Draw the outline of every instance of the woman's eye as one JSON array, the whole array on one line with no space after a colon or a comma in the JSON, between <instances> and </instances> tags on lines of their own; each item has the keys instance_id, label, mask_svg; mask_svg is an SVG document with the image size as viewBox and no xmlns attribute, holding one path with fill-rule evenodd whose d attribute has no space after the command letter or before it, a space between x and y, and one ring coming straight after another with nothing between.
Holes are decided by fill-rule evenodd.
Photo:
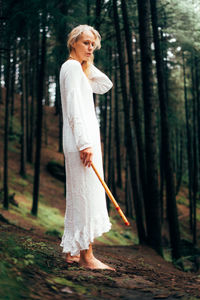
<instances>
[{"instance_id":1,"label":"woman's eye","mask_svg":"<svg viewBox=\"0 0 200 300\"><path fill-rule=\"evenodd\" d=\"M93 47L96 45L93 43L91 43L87 41L84 42L85 45L89 45L89 44Z\"/></svg>"}]
</instances>

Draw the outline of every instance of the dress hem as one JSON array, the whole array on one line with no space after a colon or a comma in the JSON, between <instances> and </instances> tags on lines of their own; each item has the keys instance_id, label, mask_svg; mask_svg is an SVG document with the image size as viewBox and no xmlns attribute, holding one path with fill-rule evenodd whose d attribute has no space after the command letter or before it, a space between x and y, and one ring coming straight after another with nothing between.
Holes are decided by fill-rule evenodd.
<instances>
[{"instance_id":1,"label":"dress hem","mask_svg":"<svg viewBox=\"0 0 200 300\"><path fill-rule=\"evenodd\" d=\"M73 245L70 247L65 246L64 244L68 242L66 240L64 243L65 237L65 235L63 235L62 242L61 240L60 246L64 248L63 249L62 253L70 253L71 256L79 255L81 250L85 250L90 248L89 247L90 243L94 242L94 239L101 236L102 235L107 232L110 231L112 225L109 221L107 228L95 234L86 241L85 241L79 243L75 238L73 243L77 243L76 248L78 248L77 250L71 248L74 248L74 245Z\"/></svg>"}]
</instances>

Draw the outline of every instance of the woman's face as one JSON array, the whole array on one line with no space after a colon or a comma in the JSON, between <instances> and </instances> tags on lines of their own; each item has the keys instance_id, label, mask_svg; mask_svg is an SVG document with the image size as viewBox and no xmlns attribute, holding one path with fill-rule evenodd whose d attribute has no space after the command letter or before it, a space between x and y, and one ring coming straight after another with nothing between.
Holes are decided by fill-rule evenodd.
<instances>
[{"instance_id":1,"label":"woman's face","mask_svg":"<svg viewBox=\"0 0 200 300\"><path fill-rule=\"evenodd\" d=\"M80 62L81 63L84 61L88 61L90 58L94 50L95 46L95 39L94 34L90 31L86 31L82 33L77 41L72 45L73 49L72 52L75 52L75 54L77 58Z\"/></svg>"}]
</instances>

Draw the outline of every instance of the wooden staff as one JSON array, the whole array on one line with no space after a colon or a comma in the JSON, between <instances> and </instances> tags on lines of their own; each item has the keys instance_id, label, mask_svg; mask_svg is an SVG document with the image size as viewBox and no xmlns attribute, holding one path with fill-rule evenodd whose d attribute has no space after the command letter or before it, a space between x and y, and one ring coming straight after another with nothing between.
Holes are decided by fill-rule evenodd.
<instances>
[{"instance_id":1,"label":"wooden staff","mask_svg":"<svg viewBox=\"0 0 200 300\"><path fill-rule=\"evenodd\" d=\"M108 196L113 203L116 209L122 218L125 224L125 225L130 226L130 224L126 217L125 216L122 211L112 194L104 180L101 178L98 172L92 162L91 165L98 178L103 186Z\"/></svg>"}]
</instances>

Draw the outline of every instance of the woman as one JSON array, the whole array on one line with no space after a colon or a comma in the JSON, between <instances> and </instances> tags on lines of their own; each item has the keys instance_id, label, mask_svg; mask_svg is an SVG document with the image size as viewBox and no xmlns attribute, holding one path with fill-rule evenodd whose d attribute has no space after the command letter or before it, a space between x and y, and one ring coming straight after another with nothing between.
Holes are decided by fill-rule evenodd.
<instances>
[{"instance_id":1,"label":"woman","mask_svg":"<svg viewBox=\"0 0 200 300\"><path fill-rule=\"evenodd\" d=\"M63 252L66 253L66 261L69 263L78 262L79 265L90 269L107 269L116 270L111 267L104 264L94 257L92 247L92 243L95 238L110 230L111 226L108 215L106 204L105 193L91 166L92 161L103 178L103 173L99 125L96 117L93 99L93 93L103 94L112 88L112 83L106 75L96 68L93 64L93 51L100 48L100 42L101 38L99 34L93 27L86 25L79 25L72 30L68 37L69 59L62 66L60 72L60 84L63 118L63 149L65 157L67 191L66 198L66 207L64 227L64 232L60 246L63 247Z\"/></svg>"}]
</instances>

